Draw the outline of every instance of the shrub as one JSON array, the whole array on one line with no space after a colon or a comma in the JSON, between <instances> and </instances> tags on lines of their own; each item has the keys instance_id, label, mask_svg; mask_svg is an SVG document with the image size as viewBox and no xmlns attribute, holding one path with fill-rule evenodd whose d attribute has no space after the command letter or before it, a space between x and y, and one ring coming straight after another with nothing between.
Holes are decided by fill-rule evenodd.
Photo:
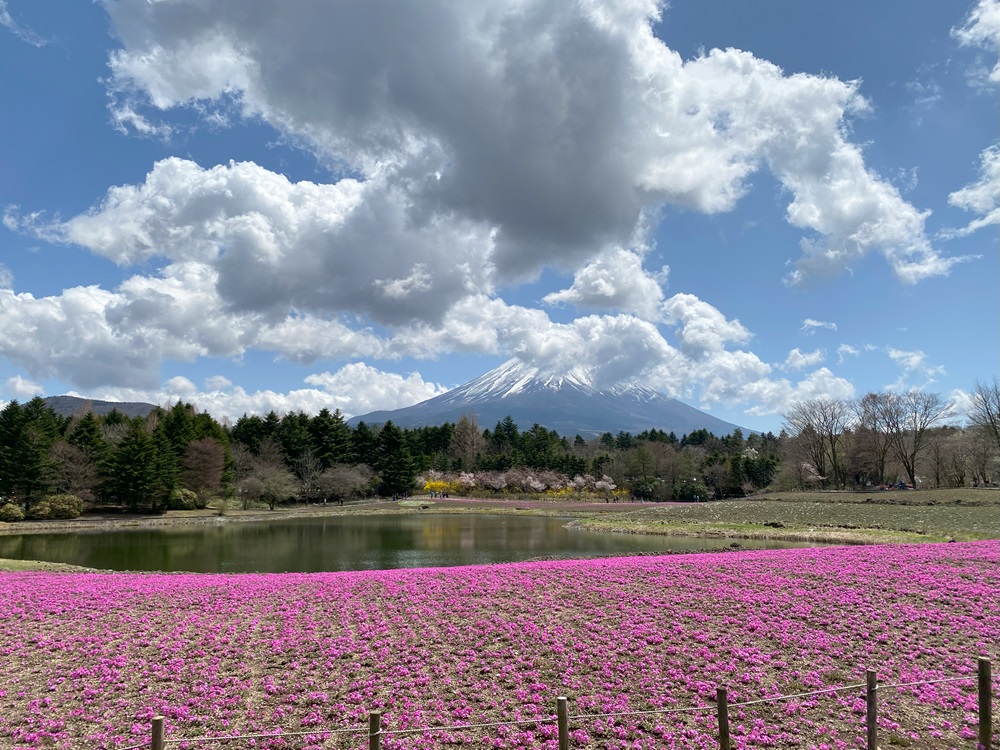
<instances>
[{"instance_id":1,"label":"shrub","mask_svg":"<svg viewBox=\"0 0 1000 750\"><path fill-rule=\"evenodd\" d=\"M28 519L35 520L44 520L50 518L51 508L47 500L44 498L30 505L25 515Z\"/></svg>"},{"instance_id":2,"label":"shrub","mask_svg":"<svg viewBox=\"0 0 1000 750\"><path fill-rule=\"evenodd\" d=\"M194 510L205 506L199 500L197 493L188 489L178 488L171 492L168 504L168 509L175 510Z\"/></svg>"},{"instance_id":3,"label":"shrub","mask_svg":"<svg viewBox=\"0 0 1000 750\"><path fill-rule=\"evenodd\" d=\"M24 519L24 513L18 505L7 503L0 506L0 521L5 522L13 523Z\"/></svg>"},{"instance_id":4,"label":"shrub","mask_svg":"<svg viewBox=\"0 0 1000 750\"><path fill-rule=\"evenodd\" d=\"M59 494L46 497L42 502L48 504L49 508L48 518L55 519L71 519L79 517L83 513L84 501L79 497L72 494Z\"/></svg>"}]
</instances>

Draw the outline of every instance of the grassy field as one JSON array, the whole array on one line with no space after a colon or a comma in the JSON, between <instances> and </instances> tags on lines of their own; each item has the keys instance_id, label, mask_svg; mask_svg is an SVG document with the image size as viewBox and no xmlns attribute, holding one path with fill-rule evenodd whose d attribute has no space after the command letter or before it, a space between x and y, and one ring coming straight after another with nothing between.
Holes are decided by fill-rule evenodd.
<instances>
[{"instance_id":1,"label":"grassy field","mask_svg":"<svg viewBox=\"0 0 1000 750\"><path fill-rule=\"evenodd\" d=\"M884 543L966 541L1000 538L1000 492L991 490L966 490L926 490L914 492L852 493L781 493L744 499L704 503L628 506L615 512L594 513L575 522L590 529L635 533L654 533L752 538L803 539L849 543Z\"/></svg>"},{"instance_id":2,"label":"grassy field","mask_svg":"<svg viewBox=\"0 0 1000 750\"><path fill-rule=\"evenodd\" d=\"M89 572L90 569L66 564L32 560L17 560L0 558L0 572L18 572L33 571L56 572Z\"/></svg>"}]
</instances>

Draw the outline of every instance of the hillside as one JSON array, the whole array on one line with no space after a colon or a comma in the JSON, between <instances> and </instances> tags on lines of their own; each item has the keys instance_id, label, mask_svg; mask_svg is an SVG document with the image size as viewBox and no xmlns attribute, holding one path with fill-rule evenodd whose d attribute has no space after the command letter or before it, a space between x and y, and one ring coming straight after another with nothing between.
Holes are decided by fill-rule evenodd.
<instances>
[{"instance_id":1,"label":"hillside","mask_svg":"<svg viewBox=\"0 0 1000 750\"><path fill-rule=\"evenodd\" d=\"M521 429L527 429L536 423L567 436L591 437L608 432L615 434L620 431L638 433L648 429L660 429L681 436L703 428L716 435L729 434L738 427L640 384L630 383L601 388L595 385L588 372L581 368L559 375L547 373L513 359L484 375L435 398L401 409L377 411L355 417L349 423L381 424L390 420L399 427L411 428L459 421L463 414L474 412L481 427L490 427L509 415Z\"/></svg>"},{"instance_id":2,"label":"hillside","mask_svg":"<svg viewBox=\"0 0 1000 750\"><path fill-rule=\"evenodd\" d=\"M116 410L129 417L144 417L157 407L152 404L140 402L116 402L87 399L73 396L61 395L43 398L43 402L61 416L72 416L92 411L96 414L103 415Z\"/></svg>"}]
</instances>

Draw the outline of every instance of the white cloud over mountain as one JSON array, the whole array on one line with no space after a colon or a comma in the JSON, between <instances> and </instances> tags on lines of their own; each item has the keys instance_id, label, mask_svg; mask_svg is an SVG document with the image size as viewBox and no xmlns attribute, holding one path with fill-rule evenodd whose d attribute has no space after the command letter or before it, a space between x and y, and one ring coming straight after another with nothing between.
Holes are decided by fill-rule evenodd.
<instances>
[{"instance_id":1,"label":"white cloud over mountain","mask_svg":"<svg viewBox=\"0 0 1000 750\"><path fill-rule=\"evenodd\" d=\"M860 149L845 138L846 119L869 108L853 83L812 75L785 75L777 66L740 50L715 50L687 62L653 35L650 24L660 13L656 2L568 3L555 1L462 3L428 2L402 7L384 2L279 4L257 0L238 4L117 2L106 4L124 47L111 57L112 87L118 94L161 110L192 105L260 118L312 147L325 161L362 175L364 190L349 178L340 192L355 195L378 217L405 218L412 241L399 251L435 257L441 238L469 232L494 239L487 251L500 279L531 277L543 266L586 262L609 244L627 245L644 208L672 203L707 212L730 211L746 190L749 176L767 167L789 193L788 222L807 232L792 280L842 271L871 251L882 252L900 278L910 281L945 272L953 261L934 251L924 233L924 214L902 199L891 183L866 170ZM194 190L213 190L199 174L189 173ZM246 226L250 246L269 239ZM264 223L277 220L268 207L261 206ZM147 183L145 192L158 199L160 186ZM301 237L292 235L293 248L305 253ZM442 266L430 264L426 272L435 277ZM112 216L100 210L91 221Z\"/></svg>"},{"instance_id":2,"label":"white cloud over mountain","mask_svg":"<svg viewBox=\"0 0 1000 750\"><path fill-rule=\"evenodd\" d=\"M1000 141L982 151L980 158L980 175L977 181L949 195L949 203L980 215L964 228L957 231L958 235L969 234L982 228L1000 224ZM992 55L994 65L988 76L989 83L994 84L989 93L992 97L997 95L995 85L1000 84L1000 41L1000 0L979 0L978 4L971 10L963 26L953 29L953 35L964 45L984 48Z\"/></svg>"},{"instance_id":3,"label":"white cloud over mountain","mask_svg":"<svg viewBox=\"0 0 1000 750\"><path fill-rule=\"evenodd\" d=\"M291 180L248 160L208 165L177 156L156 161L142 182L114 185L91 210L65 219L9 211L7 226L51 242L76 245L136 272L113 289L82 285L45 298L0 288L0 352L38 378L55 377L102 393L194 398L207 409L305 408L346 392L345 413L402 405L438 393L441 386L356 364L305 379L310 387L282 395L227 386L203 391L184 378L160 385L160 364L209 357L237 358L257 348L292 361L431 358L450 352L512 354L545 368L590 366L604 382L641 377L677 396L697 392L704 404L752 401L772 410L791 397L848 392L850 385L825 368L803 373L800 384L773 378L771 366L745 348L753 339L749 328L693 294L664 295L668 267L646 268L648 243L664 206L711 214L731 211L748 192L753 175L767 171L779 185L787 223L802 235L788 281L795 285L848 272L878 255L906 284L946 274L957 259L943 255L926 236L924 212L866 165L862 147L850 140L850 121L871 111L858 82L786 71L748 51L715 49L687 61L653 34L662 4L649 0L598 3L543 0L448 2L217 0L157 2L103 2L121 46L109 58L112 123L125 130L170 137L169 114L181 110L206 122L260 121L315 155L331 174L327 183ZM509 294L548 269L573 276L570 286L541 296L541 304L597 313L558 324L542 309L508 302ZM983 153L983 181L952 194L952 202L983 215L974 224L996 223L996 150ZM957 36L965 44L996 43L996 3L983 1ZM823 355L794 349L783 367L802 372L820 365ZM809 319L802 330L837 326Z\"/></svg>"}]
</instances>

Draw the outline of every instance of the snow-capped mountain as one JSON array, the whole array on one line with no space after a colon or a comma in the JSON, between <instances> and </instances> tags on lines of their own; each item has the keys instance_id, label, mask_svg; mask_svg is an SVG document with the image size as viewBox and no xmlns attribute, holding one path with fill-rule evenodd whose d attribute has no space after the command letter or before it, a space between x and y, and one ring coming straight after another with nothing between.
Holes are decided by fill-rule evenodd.
<instances>
[{"instance_id":1,"label":"snow-capped mountain","mask_svg":"<svg viewBox=\"0 0 1000 750\"><path fill-rule=\"evenodd\" d=\"M409 428L455 422L465 414L474 413L481 428L490 428L509 415L523 431L536 423L570 437L578 434L586 438L608 432L626 431L634 434L649 429L660 429L680 436L703 428L717 435L730 434L737 426L714 417L642 385L629 382L599 389L587 369L578 367L563 373L550 373L524 363L517 359L511 359L489 372L444 394L409 407L388 411L378 411L352 418L349 423L381 424L390 420L396 425Z\"/></svg>"}]
</instances>

